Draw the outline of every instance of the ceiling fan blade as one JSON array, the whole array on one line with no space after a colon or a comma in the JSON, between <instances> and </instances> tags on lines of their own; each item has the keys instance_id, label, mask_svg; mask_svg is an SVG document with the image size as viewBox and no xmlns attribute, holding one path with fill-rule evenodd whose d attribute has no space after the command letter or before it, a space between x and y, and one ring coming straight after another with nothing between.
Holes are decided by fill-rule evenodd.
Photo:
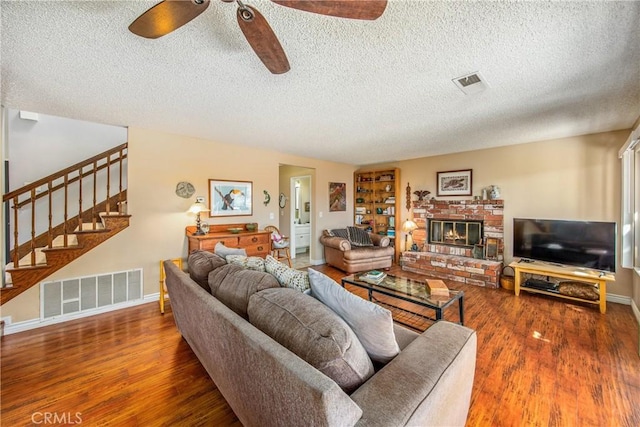
<instances>
[{"instance_id":1,"label":"ceiling fan blade","mask_svg":"<svg viewBox=\"0 0 640 427\"><path fill-rule=\"evenodd\" d=\"M301 10L319 14L346 18L366 20L375 20L383 14L387 4L387 0L271 0L280 5Z\"/></svg>"},{"instance_id":2,"label":"ceiling fan blade","mask_svg":"<svg viewBox=\"0 0 640 427\"><path fill-rule=\"evenodd\" d=\"M132 33L142 37L154 39L165 35L173 31L194 19L209 7L210 0L164 0L146 11L130 24L129 29Z\"/></svg>"},{"instance_id":3,"label":"ceiling fan blade","mask_svg":"<svg viewBox=\"0 0 640 427\"><path fill-rule=\"evenodd\" d=\"M256 10L248 6L242 5L238 8L237 15L237 19L240 27L250 45L267 68L274 74L281 74L290 70L289 62L283 49L275 34L264 17Z\"/></svg>"}]
</instances>

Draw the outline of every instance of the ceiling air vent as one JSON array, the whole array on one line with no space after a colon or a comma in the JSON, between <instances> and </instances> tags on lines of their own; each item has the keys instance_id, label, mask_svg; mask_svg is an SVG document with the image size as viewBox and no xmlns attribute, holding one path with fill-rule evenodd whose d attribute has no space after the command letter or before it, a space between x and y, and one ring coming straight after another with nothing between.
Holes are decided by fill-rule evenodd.
<instances>
[{"instance_id":1,"label":"ceiling air vent","mask_svg":"<svg viewBox=\"0 0 640 427\"><path fill-rule=\"evenodd\" d=\"M464 93L468 95L476 93L484 90L488 87L484 79L479 72L475 72L470 74L456 78L452 80L457 87Z\"/></svg>"}]
</instances>

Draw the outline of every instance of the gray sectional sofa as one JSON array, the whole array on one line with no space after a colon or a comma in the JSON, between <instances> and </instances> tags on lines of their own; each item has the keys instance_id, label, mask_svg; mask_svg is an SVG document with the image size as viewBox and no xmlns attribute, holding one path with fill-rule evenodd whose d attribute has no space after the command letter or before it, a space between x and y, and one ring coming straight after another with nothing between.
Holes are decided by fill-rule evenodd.
<instances>
[{"instance_id":1,"label":"gray sectional sofa","mask_svg":"<svg viewBox=\"0 0 640 427\"><path fill-rule=\"evenodd\" d=\"M468 412L475 368L477 338L474 330L442 320L420 334L394 324L393 329L400 353L384 365L378 364L375 370L351 329L337 314L313 297L296 290L285 288L269 273L244 269L212 254L191 254L189 260L190 274L183 272L170 261L164 262L172 312L179 330L244 426L395 426L464 425Z\"/></svg>"}]
</instances>

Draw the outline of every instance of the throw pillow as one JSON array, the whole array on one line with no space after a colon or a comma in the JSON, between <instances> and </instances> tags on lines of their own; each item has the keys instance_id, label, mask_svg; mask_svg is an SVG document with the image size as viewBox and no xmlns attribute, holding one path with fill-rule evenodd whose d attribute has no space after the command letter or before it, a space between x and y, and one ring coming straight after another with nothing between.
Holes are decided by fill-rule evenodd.
<instances>
[{"instance_id":1,"label":"throw pillow","mask_svg":"<svg viewBox=\"0 0 640 427\"><path fill-rule=\"evenodd\" d=\"M291 289L282 288L278 289L268 289L254 294L250 297L247 310L250 323L333 380L347 393L351 393L372 376L374 372L371 360L353 332L335 313L315 299Z\"/></svg>"},{"instance_id":2,"label":"throw pillow","mask_svg":"<svg viewBox=\"0 0 640 427\"><path fill-rule=\"evenodd\" d=\"M265 272L265 266L264 259L260 257L254 257L256 256L249 257L241 255L229 255L225 257L228 264L236 264L241 266L246 269L257 271Z\"/></svg>"},{"instance_id":3,"label":"throw pillow","mask_svg":"<svg viewBox=\"0 0 640 427\"><path fill-rule=\"evenodd\" d=\"M342 287L329 277L313 269L308 269L312 296L320 301L330 308L344 320L353 330L372 360L381 363L387 363L400 352L395 336L392 316L390 311L371 302L354 295Z\"/></svg>"},{"instance_id":4,"label":"throw pillow","mask_svg":"<svg viewBox=\"0 0 640 427\"><path fill-rule=\"evenodd\" d=\"M331 236L340 237L348 240L349 238L346 227L341 229L335 229L329 230L330 237Z\"/></svg>"},{"instance_id":5,"label":"throw pillow","mask_svg":"<svg viewBox=\"0 0 640 427\"><path fill-rule=\"evenodd\" d=\"M277 279L281 286L295 289L302 292L309 288L309 276L307 272L305 272L293 269L275 259L271 255L267 255L265 261L265 268L266 272L272 274Z\"/></svg>"},{"instance_id":6,"label":"throw pillow","mask_svg":"<svg viewBox=\"0 0 640 427\"><path fill-rule=\"evenodd\" d=\"M265 272L261 272L245 269L239 265L229 264L212 271L209 275L208 282L211 294L216 298L232 310L246 319L247 317L247 306L251 295L268 288L280 288L278 281L271 275Z\"/></svg>"},{"instance_id":7,"label":"throw pillow","mask_svg":"<svg viewBox=\"0 0 640 427\"><path fill-rule=\"evenodd\" d=\"M189 276L204 289L208 292L210 292L208 281L208 276L211 271L226 264L225 259L208 251L196 250L189 255L187 261Z\"/></svg>"},{"instance_id":8,"label":"throw pillow","mask_svg":"<svg viewBox=\"0 0 640 427\"><path fill-rule=\"evenodd\" d=\"M217 242L214 248L214 253L224 258L229 255L240 255L247 256L246 250L243 248L232 248L226 247L222 242Z\"/></svg>"},{"instance_id":9,"label":"throw pillow","mask_svg":"<svg viewBox=\"0 0 640 427\"><path fill-rule=\"evenodd\" d=\"M365 247L374 246L368 232L358 227L348 226L347 229L348 239L353 246L360 247Z\"/></svg>"}]
</instances>

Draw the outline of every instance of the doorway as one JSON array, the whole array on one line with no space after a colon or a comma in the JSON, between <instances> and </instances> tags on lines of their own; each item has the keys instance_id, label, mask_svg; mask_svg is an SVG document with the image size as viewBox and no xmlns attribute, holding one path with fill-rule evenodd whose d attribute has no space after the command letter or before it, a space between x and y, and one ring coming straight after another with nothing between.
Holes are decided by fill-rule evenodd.
<instances>
[{"instance_id":1,"label":"doorway","mask_svg":"<svg viewBox=\"0 0 640 427\"><path fill-rule=\"evenodd\" d=\"M290 178L290 194L292 195L290 207L291 228L290 241L292 258L305 257L309 258L310 247L311 239L310 240L312 226L311 205L311 175L305 175L303 176L294 176Z\"/></svg>"}]
</instances>

